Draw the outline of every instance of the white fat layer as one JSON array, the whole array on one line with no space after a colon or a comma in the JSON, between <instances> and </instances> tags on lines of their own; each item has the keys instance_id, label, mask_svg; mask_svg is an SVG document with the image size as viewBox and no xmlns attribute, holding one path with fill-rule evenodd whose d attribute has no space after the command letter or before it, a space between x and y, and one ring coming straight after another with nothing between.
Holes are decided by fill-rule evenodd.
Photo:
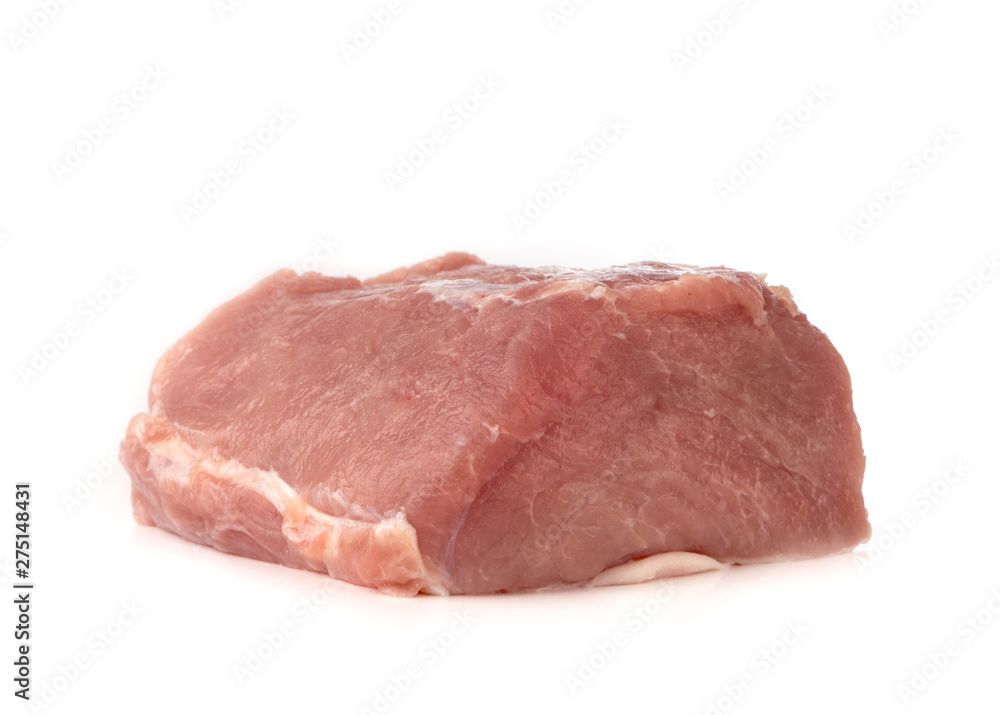
<instances>
[{"instance_id":1,"label":"white fat layer","mask_svg":"<svg viewBox=\"0 0 1000 715\"><path fill-rule=\"evenodd\" d=\"M726 568L728 564L723 564L708 556L687 552L668 552L631 561L606 570L591 580L587 585L592 586L604 586L640 583L657 579L687 575Z\"/></svg>"},{"instance_id":2,"label":"white fat layer","mask_svg":"<svg viewBox=\"0 0 1000 715\"><path fill-rule=\"evenodd\" d=\"M518 286L499 284L488 284L472 279L456 279L448 281L430 281L422 283L417 286L418 292L431 295L435 302L446 302L454 308L472 308L481 309L494 301L500 301L508 304L517 305L525 302L514 297L509 293Z\"/></svg>"},{"instance_id":3,"label":"white fat layer","mask_svg":"<svg viewBox=\"0 0 1000 715\"><path fill-rule=\"evenodd\" d=\"M380 522L396 515L396 510L386 514L380 514L374 509L352 503L345 495L342 489L333 489L325 483L320 483L313 486L309 491L309 504L314 505L322 513L334 516L341 515L349 519L367 522Z\"/></svg>"},{"instance_id":4,"label":"white fat layer","mask_svg":"<svg viewBox=\"0 0 1000 715\"><path fill-rule=\"evenodd\" d=\"M537 282L528 280L524 283L490 283L488 278L428 278L415 285L418 292L430 295L435 302L445 302L455 308L480 310L493 303L498 302L514 306L571 292L579 293L590 299L604 299L614 305L618 297L618 291L650 290L660 292L675 290L674 281L688 275L719 277L729 281L738 281L743 273L722 267L701 268L682 264L659 264L645 263L638 266L645 275L660 275L665 280L624 286L617 289L607 287L602 281L614 276L608 271L580 271L569 269L554 269L539 280L547 280L551 283L540 293L529 300L518 298L513 295L520 287ZM766 288L766 274L751 274Z\"/></svg>"},{"instance_id":5,"label":"white fat layer","mask_svg":"<svg viewBox=\"0 0 1000 715\"><path fill-rule=\"evenodd\" d=\"M308 553L309 544L325 543L322 561L325 565L348 561L352 556L341 552L339 536L349 529L369 529L375 538L391 538L406 544L406 548L419 555L416 532L402 511L380 519L373 511L369 520L328 514L307 503L296 491L275 472L249 467L231 459L205 459L178 436L158 441L148 440L143 428L139 436L149 455L150 470L160 482L173 482L185 490L193 486L192 469L199 463L213 478L253 492L268 500L282 516L282 533L289 547L297 550L305 561L315 563L316 559ZM424 592L445 595L449 592L445 584L428 573L423 564L420 573L414 576L425 581ZM185 533L182 528L175 524L177 533ZM363 509L348 509L356 514Z\"/></svg>"}]
</instances>

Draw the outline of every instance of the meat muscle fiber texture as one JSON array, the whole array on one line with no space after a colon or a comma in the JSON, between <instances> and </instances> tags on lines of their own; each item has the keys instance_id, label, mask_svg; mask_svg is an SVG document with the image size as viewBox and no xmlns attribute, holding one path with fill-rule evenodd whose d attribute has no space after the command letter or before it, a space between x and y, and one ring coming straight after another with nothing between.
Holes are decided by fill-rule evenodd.
<instances>
[{"instance_id":1,"label":"meat muscle fiber texture","mask_svg":"<svg viewBox=\"0 0 1000 715\"><path fill-rule=\"evenodd\" d=\"M747 563L800 559L848 551L871 535L861 489L865 462L847 368L830 341L800 313L786 288L768 286L760 275L724 268L698 268L649 262L592 271L487 265L471 255L454 253L364 281L281 270L214 311L159 359L149 391L149 412L133 417L121 448L121 459L131 477L135 519L223 551L315 571L395 595L480 593L633 582Z\"/></svg>"}]
</instances>

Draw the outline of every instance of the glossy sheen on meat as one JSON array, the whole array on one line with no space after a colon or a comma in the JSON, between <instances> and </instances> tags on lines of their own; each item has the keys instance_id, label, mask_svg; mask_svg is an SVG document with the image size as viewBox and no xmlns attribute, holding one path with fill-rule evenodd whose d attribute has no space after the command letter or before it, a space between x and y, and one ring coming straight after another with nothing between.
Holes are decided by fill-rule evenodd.
<instances>
[{"instance_id":1,"label":"glossy sheen on meat","mask_svg":"<svg viewBox=\"0 0 1000 715\"><path fill-rule=\"evenodd\" d=\"M449 255L365 281L280 271L216 310L165 354L156 367L149 393L150 411L132 418L121 455L132 478L135 519L228 552L314 570L397 595L489 592L635 581L741 563L807 558L850 550L871 534L861 490L865 463L847 369L831 342L798 311L788 292L744 271L644 263L593 271L487 265L467 254Z\"/></svg>"}]
</instances>

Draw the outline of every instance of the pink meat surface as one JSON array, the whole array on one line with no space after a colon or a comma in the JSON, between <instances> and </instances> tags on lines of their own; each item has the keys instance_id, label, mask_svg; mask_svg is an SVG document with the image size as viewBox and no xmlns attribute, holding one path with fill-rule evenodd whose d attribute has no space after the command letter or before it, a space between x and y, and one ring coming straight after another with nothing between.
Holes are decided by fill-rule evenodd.
<instances>
[{"instance_id":1,"label":"pink meat surface","mask_svg":"<svg viewBox=\"0 0 1000 715\"><path fill-rule=\"evenodd\" d=\"M770 287L756 274L721 268L698 268L649 262L592 271L488 265L468 254L452 254L364 281L281 270L217 309L160 358L149 391L149 412L133 417L120 451L131 478L135 519L230 553L318 571L395 595L478 593L632 582L743 563L800 559L848 551L871 535L861 490L865 461L846 365L829 340L799 312L785 287Z\"/></svg>"}]
</instances>

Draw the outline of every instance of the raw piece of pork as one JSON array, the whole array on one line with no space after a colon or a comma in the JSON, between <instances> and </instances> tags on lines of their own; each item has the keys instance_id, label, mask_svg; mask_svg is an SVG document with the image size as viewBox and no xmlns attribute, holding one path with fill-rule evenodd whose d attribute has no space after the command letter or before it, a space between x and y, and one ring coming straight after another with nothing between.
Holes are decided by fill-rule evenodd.
<instances>
[{"instance_id":1,"label":"raw piece of pork","mask_svg":"<svg viewBox=\"0 0 1000 715\"><path fill-rule=\"evenodd\" d=\"M395 595L476 593L633 582L739 564L807 558L850 550L871 534L861 490L865 462L847 368L830 341L799 312L785 287L770 287L756 274L721 268L698 268L649 262L596 271L487 265L471 255L454 253L365 281L281 270L217 309L160 358L149 391L150 412L132 418L120 455L132 479L135 519L224 551L316 571Z\"/></svg>"}]
</instances>

